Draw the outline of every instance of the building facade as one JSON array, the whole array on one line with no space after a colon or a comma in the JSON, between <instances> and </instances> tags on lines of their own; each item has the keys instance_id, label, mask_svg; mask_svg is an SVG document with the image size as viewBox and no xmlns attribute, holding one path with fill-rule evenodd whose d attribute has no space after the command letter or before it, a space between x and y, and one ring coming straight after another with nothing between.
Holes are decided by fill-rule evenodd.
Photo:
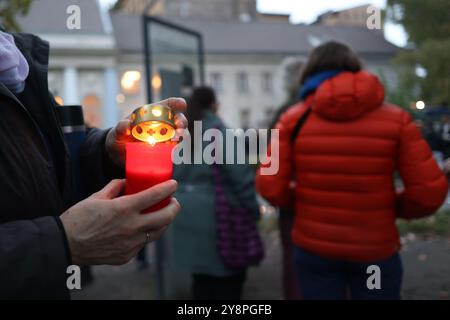
<instances>
[{"instance_id":1,"label":"building facade","mask_svg":"<svg viewBox=\"0 0 450 320\"><path fill-rule=\"evenodd\" d=\"M329 11L319 15L314 23L317 24L332 26L339 26L360 27L365 28L367 24L367 19L369 14L373 14L372 10L370 10L372 6L368 5L364 5L338 11Z\"/></svg>"},{"instance_id":2,"label":"building facade","mask_svg":"<svg viewBox=\"0 0 450 320\"><path fill-rule=\"evenodd\" d=\"M136 107L146 103L146 86L143 48L142 19L136 12L148 10L168 21L198 32L203 35L205 54L205 83L215 88L221 105L220 112L230 127L265 127L286 97L283 85L283 61L291 56L306 60L309 52L316 46L328 40L337 40L349 44L362 58L367 68L379 74L391 85L395 84L395 76L387 65L399 49L386 41L380 33L359 27L316 25L307 26L290 24L285 17L262 18L256 11L256 1L220 0L216 1L202 0L176 1L124 1L122 9L109 15L101 11L96 0L42 0L34 2L28 16L19 21L25 31L35 33L49 41L51 46L49 81L50 90L64 104L82 104L85 110L85 117L89 124L104 127L113 126L118 119L127 115ZM67 27L67 8L75 4L81 8L81 30L72 30ZM184 3L190 3L189 15L184 15L180 7ZM48 12L52 12L52 19L42 19ZM152 80L156 86L159 82L157 77Z\"/></svg>"},{"instance_id":3,"label":"building facade","mask_svg":"<svg viewBox=\"0 0 450 320\"><path fill-rule=\"evenodd\" d=\"M156 16L168 18L179 17L190 19L226 20L230 21L234 20L251 21L257 19L257 11L256 0L186 0L182 1L178 0L119 0L116 6L119 11L129 14L141 14L145 13L151 16Z\"/></svg>"},{"instance_id":4,"label":"building facade","mask_svg":"<svg viewBox=\"0 0 450 320\"><path fill-rule=\"evenodd\" d=\"M67 105L83 105L86 123L91 126L107 127L113 125L122 114L117 107L116 99L119 89L117 82L117 53L114 36L107 32L106 20L100 9L97 1L77 0L63 1L41 0L34 1L27 16L19 19L19 24L24 32L28 32L36 34L50 43L49 88L59 103ZM69 29L68 20L73 5L80 7L80 29ZM45 19L49 14L51 12L51 19Z\"/></svg>"}]
</instances>

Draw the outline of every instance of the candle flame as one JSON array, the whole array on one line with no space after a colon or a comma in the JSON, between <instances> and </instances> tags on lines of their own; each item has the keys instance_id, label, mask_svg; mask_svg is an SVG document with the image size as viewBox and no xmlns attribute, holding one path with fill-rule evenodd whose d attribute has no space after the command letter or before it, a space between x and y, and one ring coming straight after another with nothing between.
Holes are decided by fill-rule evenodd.
<instances>
[{"instance_id":1,"label":"candle flame","mask_svg":"<svg viewBox=\"0 0 450 320\"><path fill-rule=\"evenodd\" d=\"M152 146L154 146L156 143L156 141L154 137L153 136L149 136L147 140L148 143Z\"/></svg>"}]
</instances>

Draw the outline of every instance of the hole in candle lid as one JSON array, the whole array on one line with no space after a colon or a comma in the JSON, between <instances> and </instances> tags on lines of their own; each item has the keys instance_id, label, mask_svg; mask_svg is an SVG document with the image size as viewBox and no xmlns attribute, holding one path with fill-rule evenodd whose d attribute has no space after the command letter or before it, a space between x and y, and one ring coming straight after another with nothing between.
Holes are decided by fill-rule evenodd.
<instances>
[{"instance_id":1,"label":"hole in candle lid","mask_svg":"<svg viewBox=\"0 0 450 320\"><path fill-rule=\"evenodd\" d=\"M143 129L139 126L138 127L137 125L136 130L138 134L142 134L143 133Z\"/></svg>"},{"instance_id":2,"label":"hole in candle lid","mask_svg":"<svg viewBox=\"0 0 450 320\"><path fill-rule=\"evenodd\" d=\"M158 107L154 107L152 110L152 114L156 117L160 117L162 114L162 110Z\"/></svg>"},{"instance_id":3,"label":"hole in candle lid","mask_svg":"<svg viewBox=\"0 0 450 320\"><path fill-rule=\"evenodd\" d=\"M163 128L160 130L160 134L163 136L167 134L168 130L167 128Z\"/></svg>"},{"instance_id":4,"label":"hole in candle lid","mask_svg":"<svg viewBox=\"0 0 450 320\"><path fill-rule=\"evenodd\" d=\"M152 129L150 129L146 132L151 136L155 134L155 131Z\"/></svg>"}]
</instances>

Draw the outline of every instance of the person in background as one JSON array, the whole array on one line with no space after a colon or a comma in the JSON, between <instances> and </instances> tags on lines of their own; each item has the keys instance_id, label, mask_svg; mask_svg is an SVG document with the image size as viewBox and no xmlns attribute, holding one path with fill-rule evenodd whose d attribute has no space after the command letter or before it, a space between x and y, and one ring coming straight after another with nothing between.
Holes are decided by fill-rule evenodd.
<instances>
[{"instance_id":1,"label":"person in background","mask_svg":"<svg viewBox=\"0 0 450 320\"><path fill-rule=\"evenodd\" d=\"M428 143L432 151L437 151L441 150L442 145L442 141L441 138L438 133L434 130L434 123L431 121L426 121L424 124L422 129L423 135L425 139Z\"/></svg>"},{"instance_id":2,"label":"person in background","mask_svg":"<svg viewBox=\"0 0 450 320\"><path fill-rule=\"evenodd\" d=\"M444 162L443 163L443 170L448 180L450 180L450 158L446 158ZM449 111L448 108L448 102L443 101L441 108L447 112ZM447 117L449 116L446 116L445 120L449 119ZM446 131L448 131L448 125ZM447 154L446 152L444 155L444 157L446 153Z\"/></svg>"},{"instance_id":3,"label":"person in background","mask_svg":"<svg viewBox=\"0 0 450 320\"><path fill-rule=\"evenodd\" d=\"M431 121L426 121L422 128L422 132L425 140L426 140L430 147L433 153L433 155L436 160L440 165L442 164L444 159L443 148L443 141L441 136L438 131L435 130L436 124Z\"/></svg>"},{"instance_id":4,"label":"person in background","mask_svg":"<svg viewBox=\"0 0 450 320\"><path fill-rule=\"evenodd\" d=\"M282 249L282 278L284 299L289 300L296 300L300 298L297 283L298 283L293 256L293 245L291 235L295 212L294 208L295 204L293 201L291 208L279 208L279 226ZM305 63L304 58L298 58L290 57L285 60L282 67L284 76L283 75L284 87L283 85L287 97L285 102L278 110L269 127L270 129L274 129L281 115L287 111L291 107L299 101L299 87L301 71ZM290 192L295 192L292 188Z\"/></svg>"},{"instance_id":5,"label":"person in background","mask_svg":"<svg viewBox=\"0 0 450 320\"><path fill-rule=\"evenodd\" d=\"M443 147L444 157L446 159L450 157L450 116L446 115L445 115L442 122L443 122L441 129L441 135L443 143Z\"/></svg>"},{"instance_id":6,"label":"person in background","mask_svg":"<svg viewBox=\"0 0 450 320\"><path fill-rule=\"evenodd\" d=\"M279 131L280 156L278 173L272 176L257 174L257 188L261 195L275 205L282 207L291 206L290 197L286 191L294 174L296 183L295 196L295 219L292 234L300 294L305 299L399 299L402 280L402 265L399 254L400 242L395 222L397 218L413 219L433 214L443 202L447 194L448 183L433 157L429 147L408 113L399 107L384 102L384 88L377 77L364 70L357 55L346 45L331 41L316 47L311 54L301 77L301 101L282 115L276 126ZM371 285L378 286L371 290L368 268L374 265L380 268L380 287L372 280ZM393 173L398 169L405 189L398 194L394 188Z\"/></svg>"},{"instance_id":7,"label":"person in background","mask_svg":"<svg viewBox=\"0 0 450 320\"><path fill-rule=\"evenodd\" d=\"M232 270L225 266L218 250L217 239L216 202L213 167L218 168L227 189L235 201L255 214L255 220L259 214L259 209L254 184L254 170L247 165L221 164L209 165L203 162L202 164L182 164L174 167L174 178L180 182L176 196L183 208L179 218L173 223L173 250L175 257L175 265L179 268L190 273L192 277L192 295L195 300L238 300L242 298L243 287L246 277L246 269ZM187 115L192 141L192 145L197 144L204 147L198 151L203 153L203 149L208 143L202 141L202 133L209 129L219 129L225 138L226 127L217 114L218 104L214 91L208 87L199 87L194 90L188 101ZM194 133L194 121L202 121L203 132ZM199 141L194 141L195 135L199 137ZM225 153L222 158L226 159Z\"/></svg>"},{"instance_id":8,"label":"person in background","mask_svg":"<svg viewBox=\"0 0 450 320\"><path fill-rule=\"evenodd\" d=\"M67 267L71 265L84 266L102 264L124 264L134 257L143 245L159 238L180 210L178 202L174 199L170 205L151 215L140 215L141 211L171 195L176 191L177 185L176 181L169 181L134 195L122 196L125 184L123 167L125 143L129 140L130 120L122 120L114 128L106 130L90 129L80 155L81 176L85 179L90 197L72 206L72 163L56 113L56 103L49 93L47 79L49 44L32 34L9 34L0 29L0 286L0 299L71 299L67 284ZM162 103L182 112L186 106L184 99L171 99ZM186 127L186 119L180 114L177 120L179 129Z\"/></svg>"}]
</instances>

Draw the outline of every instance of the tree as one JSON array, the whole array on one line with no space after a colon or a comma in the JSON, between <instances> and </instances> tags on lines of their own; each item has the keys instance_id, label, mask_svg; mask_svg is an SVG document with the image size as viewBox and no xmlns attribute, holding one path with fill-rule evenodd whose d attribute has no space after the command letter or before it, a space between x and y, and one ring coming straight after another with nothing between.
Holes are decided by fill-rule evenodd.
<instances>
[{"instance_id":1,"label":"tree","mask_svg":"<svg viewBox=\"0 0 450 320\"><path fill-rule=\"evenodd\" d=\"M436 40L447 40L450 36L450 1L446 0L388 0L388 16L391 20L404 26L408 34L410 42L420 45L431 39Z\"/></svg>"},{"instance_id":2,"label":"tree","mask_svg":"<svg viewBox=\"0 0 450 320\"><path fill-rule=\"evenodd\" d=\"M430 103L438 105L450 101L450 8L450 1L446 0L388 0L387 17L392 21L403 25L408 35L409 47L414 49L401 52L397 58L395 63L401 71L399 87L404 89L409 87L413 89L418 86L420 89L420 98L425 100ZM424 71L420 78L416 73L417 67Z\"/></svg>"},{"instance_id":3,"label":"tree","mask_svg":"<svg viewBox=\"0 0 450 320\"><path fill-rule=\"evenodd\" d=\"M110 7L110 11L113 12L119 11L123 9L124 3L124 1L122 0L118 0Z\"/></svg>"},{"instance_id":4,"label":"tree","mask_svg":"<svg viewBox=\"0 0 450 320\"><path fill-rule=\"evenodd\" d=\"M33 0L0 0L0 23L9 31L20 31L20 27L15 19L19 16L23 16L27 14Z\"/></svg>"}]
</instances>

